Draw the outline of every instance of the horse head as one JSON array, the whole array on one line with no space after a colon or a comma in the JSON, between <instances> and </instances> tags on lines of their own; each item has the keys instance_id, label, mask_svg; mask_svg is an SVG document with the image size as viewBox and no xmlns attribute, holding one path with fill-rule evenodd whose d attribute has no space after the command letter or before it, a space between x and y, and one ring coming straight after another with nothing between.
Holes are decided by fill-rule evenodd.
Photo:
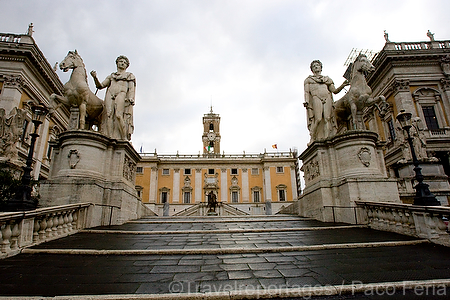
<instances>
[{"instance_id":1,"label":"horse head","mask_svg":"<svg viewBox=\"0 0 450 300\"><path fill-rule=\"evenodd\" d=\"M66 72L70 69L76 69L74 68L83 66L84 68L84 64L81 57L77 52L77 50L73 51L69 51L67 55L64 59L59 65L60 69L64 72Z\"/></svg>"},{"instance_id":2,"label":"horse head","mask_svg":"<svg viewBox=\"0 0 450 300\"><path fill-rule=\"evenodd\" d=\"M375 67L373 65L369 60L366 55L362 54L359 54L353 64L353 72L360 72L364 74L365 75L374 71L375 71Z\"/></svg>"}]
</instances>

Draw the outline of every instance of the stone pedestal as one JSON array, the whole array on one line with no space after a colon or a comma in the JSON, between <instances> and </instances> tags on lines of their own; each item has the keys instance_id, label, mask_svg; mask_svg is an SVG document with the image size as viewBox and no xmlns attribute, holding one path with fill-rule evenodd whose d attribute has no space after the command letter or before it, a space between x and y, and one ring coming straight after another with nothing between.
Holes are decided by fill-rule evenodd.
<instances>
[{"instance_id":1,"label":"stone pedestal","mask_svg":"<svg viewBox=\"0 0 450 300\"><path fill-rule=\"evenodd\" d=\"M378 141L378 134L368 131L349 131L329 139L312 143L299 157L303 162L302 172L304 172L305 186L304 192L299 201L299 214L306 217L310 217L327 222L337 222L356 223L356 220L361 221L354 200L378 202L389 202L400 203L396 180L388 179L381 145Z\"/></svg>"},{"instance_id":2,"label":"stone pedestal","mask_svg":"<svg viewBox=\"0 0 450 300\"><path fill-rule=\"evenodd\" d=\"M145 207L140 200L135 189L135 176L136 164L140 158L139 155L128 141L120 141L108 138L98 132L79 130L73 130L62 133L56 142L52 142L53 152L49 178L40 184L40 192L41 198L39 202L40 206L53 206L78 203L94 203L93 223L98 225L121 224L129 220L138 218L145 214Z\"/></svg>"}]
</instances>

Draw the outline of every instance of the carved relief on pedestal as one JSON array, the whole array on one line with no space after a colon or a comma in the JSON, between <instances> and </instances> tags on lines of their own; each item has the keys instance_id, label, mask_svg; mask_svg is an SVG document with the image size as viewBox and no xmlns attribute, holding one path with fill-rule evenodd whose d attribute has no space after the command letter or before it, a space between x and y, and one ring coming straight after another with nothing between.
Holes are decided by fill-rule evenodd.
<instances>
[{"instance_id":1,"label":"carved relief on pedestal","mask_svg":"<svg viewBox=\"0 0 450 300\"><path fill-rule=\"evenodd\" d=\"M132 161L129 157L125 155L123 170L123 177L130 181L134 181L136 167L136 163Z\"/></svg>"},{"instance_id":2,"label":"carved relief on pedestal","mask_svg":"<svg viewBox=\"0 0 450 300\"><path fill-rule=\"evenodd\" d=\"M358 157L361 162L364 166L369 167L370 165L371 158L371 154L370 149L369 149L366 147L362 147L358 153Z\"/></svg>"},{"instance_id":3,"label":"carved relief on pedestal","mask_svg":"<svg viewBox=\"0 0 450 300\"><path fill-rule=\"evenodd\" d=\"M313 158L312 160L302 166L301 171L305 172L304 173L304 177L306 181L310 181L319 176L320 176L320 172L319 163L317 159L318 158Z\"/></svg>"},{"instance_id":4,"label":"carved relief on pedestal","mask_svg":"<svg viewBox=\"0 0 450 300\"><path fill-rule=\"evenodd\" d=\"M68 156L70 169L75 169L77 164L80 160L80 156L78 152L78 150L74 149L70 150Z\"/></svg>"}]
</instances>

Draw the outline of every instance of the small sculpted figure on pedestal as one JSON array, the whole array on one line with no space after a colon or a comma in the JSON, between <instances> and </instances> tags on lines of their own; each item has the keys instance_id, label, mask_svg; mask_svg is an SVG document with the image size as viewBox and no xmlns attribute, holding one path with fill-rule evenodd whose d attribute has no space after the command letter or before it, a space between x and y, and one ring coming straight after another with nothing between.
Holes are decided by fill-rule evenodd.
<instances>
[{"instance_id":1,"label":"small sculpted figure on pedestal","mask_svg":"<svg viewBox=\"0 0 450 300\"><path fill-rule=\"evenodd\" d=\"M135 103L135 91L136 81L135 76L131 73L126 71L129 65L129 61L127 57L123 56L119 56L116 60L117 72L111 73L102 83L98 80L96 71L91 71L91 74L98 89L108 88L107 89L104 102L105 108L103 126L103 132L110 137L121 140L130 140L134 129L133 122L133 107Z\"/></svg>"}]
</instances>

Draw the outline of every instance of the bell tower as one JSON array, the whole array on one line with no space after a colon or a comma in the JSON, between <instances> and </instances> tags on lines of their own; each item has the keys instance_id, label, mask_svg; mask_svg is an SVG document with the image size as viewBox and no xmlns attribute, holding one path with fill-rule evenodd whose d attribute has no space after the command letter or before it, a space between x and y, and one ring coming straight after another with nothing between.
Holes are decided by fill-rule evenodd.
<instances>
[{"instance_id":1,"label":"bell tower","mask_svg":"<svg viewBox=\"0 0 450 300\"><path fill-rule=\"evenodd\" d=\"M220 154L220 132L219 128L220 122L220 118L218 114L213 113L212 105L208 114L204 114L203 119L203 126L204 128L202 137L203 143L203 154Z\"/></svg>"}]
</instances>

